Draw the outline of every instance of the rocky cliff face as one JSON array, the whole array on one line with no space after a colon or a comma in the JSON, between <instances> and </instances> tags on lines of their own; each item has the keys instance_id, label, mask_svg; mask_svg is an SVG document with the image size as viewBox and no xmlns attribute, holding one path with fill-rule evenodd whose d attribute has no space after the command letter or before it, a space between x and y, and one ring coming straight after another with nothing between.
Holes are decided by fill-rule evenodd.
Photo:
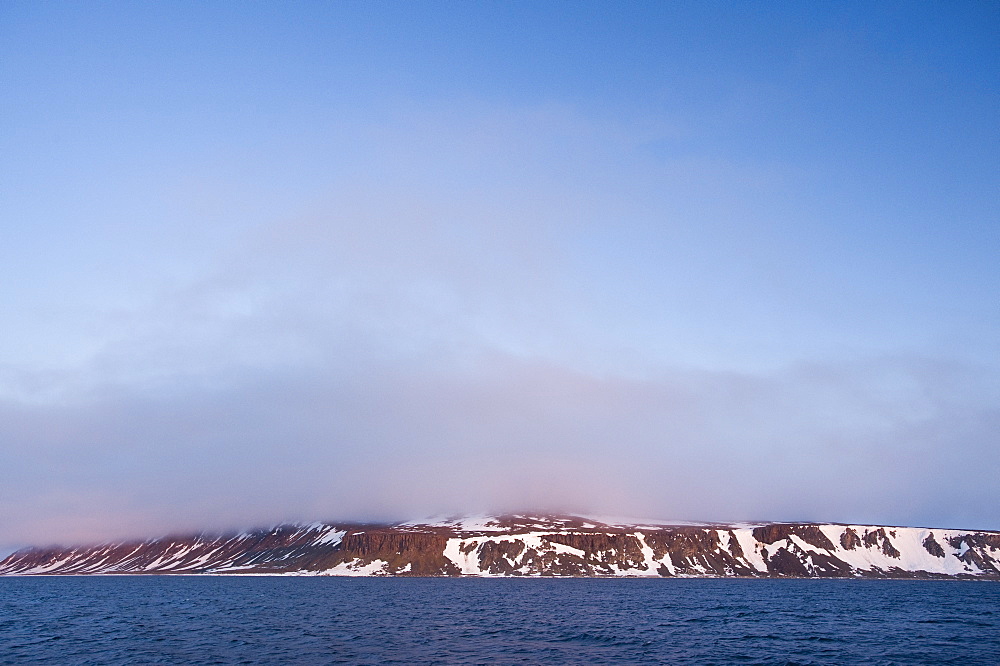
<instances>
[{"instance_id":1,"label":"rocky cliff face","mask_svg":"<svg viewBox=\"0 0 1000 666\"><path fill-rule=\"evenodd\" d=\"M586 576L745 577L1000 578L1000 532L855 525L782 523L743 525L624 524L577 517L505 516L390 525L337 525L325 523L280 526L273 529L222 536L190 536L71 548L26 549L0 561L0 575L70 574L260 574L377 576L382 575L437 576Z\"/></svg>"}]
</instances>

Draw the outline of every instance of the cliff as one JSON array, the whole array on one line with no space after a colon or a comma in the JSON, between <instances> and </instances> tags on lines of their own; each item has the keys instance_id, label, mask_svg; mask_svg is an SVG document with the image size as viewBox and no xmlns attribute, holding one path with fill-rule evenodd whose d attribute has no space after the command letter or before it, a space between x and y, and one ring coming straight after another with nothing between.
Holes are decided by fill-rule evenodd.
<instances>
[{"instance_id":1,"label":"cliff","mask_svg":"<svg viewBox=\"0 0 1000 666\"><path fill-rule=\"evenodd\" d=\"M200 535L64 548L31 548L16 552L0 562L0 575L81 574L261 574L370 576L393 575L426 576L560 576L960 578L1000 579L1000 532L861 525L795 523L679 525L653 523L627 524L578 517L503 516L388 525L329 524L284 525L269 529L219 536Z\"/></svg>"}]
</instances>

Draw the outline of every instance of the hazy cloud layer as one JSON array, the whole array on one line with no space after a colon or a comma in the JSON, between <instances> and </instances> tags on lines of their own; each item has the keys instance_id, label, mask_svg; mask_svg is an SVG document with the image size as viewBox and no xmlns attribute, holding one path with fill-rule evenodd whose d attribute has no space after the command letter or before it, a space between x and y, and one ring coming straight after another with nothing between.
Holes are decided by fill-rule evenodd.
<instances>
[{"instance_id":1,"label":"hazy cloud layer","mask_svg":"<svg viewBox=\"0 0 1000 666\"><path fill-rule=\"evenodd\" d=\"M6 396L0 417L3 540L8 544L65 541L319 518L407 518L441 512L518 509L566 510L693 519L806 519L998 527L995 446L1000 398L995 372L971 362L885 351L911 342L912 329L894 325L894 314L859 308L839 324L826 295L849 288L811 280L814 271L863 282L865 271L837 272L838 257L804 243L776 257L795 238L769 239L766 226L748 231L750 219L763 219L781 179L717 164L704 174L686 161L660 163L641 154L623 134L547 110L538 116L478 116L388 130L378 176L351 175L290 214L233 226L186 278L139 290L137 303L109 303L95 286L88 293L96 306L83 318L55 306L49 316L91 340L77 361L40 368L9 362L2 375ZM563 131L585 156L562 159L550 142ZM480 178L465 175L501 147L508 152ZM532 172L531 159L567 167L556 179ZM860 348L849 361L826 337ZM648 206L663 206L664 218L652 226ZM191 229L192 244L212 244L204 234ZM435 168L454 175L456 182L426 172ZM862 299L882 297L858 284ZM802 361L819 349L828 360Z\"/></svg>"},{"instance_id":2,"label":"hazy cloud layer","mask_svg":"<svg viewBox=\"0 0 1000 666\"><path fill-rule=\"evenodd\" d=\"M670 373L644 380L589 375L547 363L492 355L434 368L410 369L367 359L353 367L318 367L229 375L212 387L171 383L128 392L112 387L62 405L3 406L4 535L12 543L83 539L260 524L285 519L344 518L402 518L440 513L531 508L694 519L787 519L927 523L994 528L999 466L991 452L1000 418L997 385L974 372L906 359L875 359L853 366L807 366L769 377L699 372Z\"/></svg>"}]
</instances>

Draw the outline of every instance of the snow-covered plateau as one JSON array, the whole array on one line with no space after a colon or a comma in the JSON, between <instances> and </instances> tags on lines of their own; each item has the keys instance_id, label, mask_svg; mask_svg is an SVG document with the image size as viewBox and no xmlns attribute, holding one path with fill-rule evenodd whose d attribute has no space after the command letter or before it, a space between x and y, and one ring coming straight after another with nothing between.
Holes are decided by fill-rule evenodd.
<instances>
[{"instance_id":1,"label":"snow-covered plateau","mask_svg":"<svg viewBox=\"0 0 1000 666\"><path fill-rule=\"evenodd\" d=\"M0 575L129 574L205 574L383 576L512 576L949 578L1000 579L1000 532L863 525L802 523L703 524L563 516L505 515L409 522L390 525L311 523L218 536L197 535L77 547L33 548L21 550L0 561Z\"/></svg>"}]
</instances>

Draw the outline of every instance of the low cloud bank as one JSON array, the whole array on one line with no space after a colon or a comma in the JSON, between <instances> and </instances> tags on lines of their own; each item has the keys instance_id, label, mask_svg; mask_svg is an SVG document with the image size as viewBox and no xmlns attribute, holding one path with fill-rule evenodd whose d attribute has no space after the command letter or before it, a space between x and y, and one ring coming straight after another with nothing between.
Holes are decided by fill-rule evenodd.
<instances>
[{"instance_id":1,"label":"low cloud bank","mask_svg":"<svg viewBox=\"0 0 1000 666\"><path fill-rule=\"evenodd\" d=\"M180 380L145 386L112 386L53 403L0 403L0 466L4 471L0 505L0 543L13 545L79 541L261 525L284 520L341 519L406 519L434 514L531 509L700 520L812 520L915 524L995 529L1000 468L990 442L1000 427L997 387L973 369L910 359L880 359L861 365L808 365L770 376L680 371L642 379L586 374L541 361L494 355L461 366L417 370L367 363L354 372L327 367L269 372L232 373L210 385L187 386Z\"/></svg>"}]
</instances>

